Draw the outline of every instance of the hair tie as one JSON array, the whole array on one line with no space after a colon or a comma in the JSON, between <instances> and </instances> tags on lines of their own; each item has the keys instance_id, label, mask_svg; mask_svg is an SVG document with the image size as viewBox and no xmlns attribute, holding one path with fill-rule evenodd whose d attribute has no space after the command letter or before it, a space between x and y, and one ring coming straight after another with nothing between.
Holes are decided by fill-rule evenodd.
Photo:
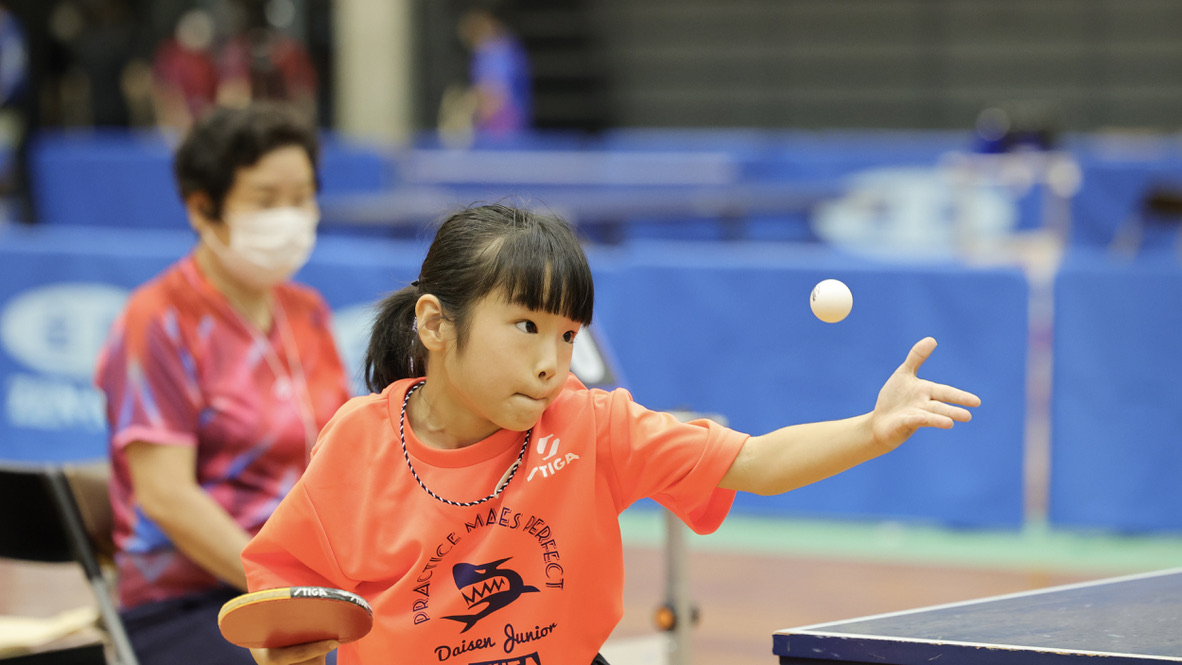
<instances>
[{"instance_id":1,"label":"hair tie","mask_svg":"<svg viewBox=\"0 0 1182 665\"><path fill-rule=\"evenodd\" d=\"M415 280L410 283L412 287L418 288L420 283L418 280Z\"/></svg>"}]
</instances>

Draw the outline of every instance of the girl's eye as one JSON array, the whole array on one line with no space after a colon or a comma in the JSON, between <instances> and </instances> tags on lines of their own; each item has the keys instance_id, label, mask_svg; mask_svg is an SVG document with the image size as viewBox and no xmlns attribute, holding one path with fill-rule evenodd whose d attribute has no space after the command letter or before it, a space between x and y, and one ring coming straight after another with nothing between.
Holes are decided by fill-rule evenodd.
<instances>
[{"instance_id":1,"label":"girl's eye","mask_svg":"<svg viewBox=\"0 0 1182 665\"><path fill-rule=\"evenodd\" d=\"M528 333L537 333L537 328L536 324L532 321L527 320L523 320L516 324L517 328L523 332Z\"/></svg>"},{"instance_id":2,"label":"girl's eye","mask_svg":"<svg viewBox=\"0 0 1182 665\"><path fill-rule=\"evenodd\" d=\"M577 331L567 331L563 336L564 341L568 343L573 343L577 335Z\"/></svg>"}]
</instances>

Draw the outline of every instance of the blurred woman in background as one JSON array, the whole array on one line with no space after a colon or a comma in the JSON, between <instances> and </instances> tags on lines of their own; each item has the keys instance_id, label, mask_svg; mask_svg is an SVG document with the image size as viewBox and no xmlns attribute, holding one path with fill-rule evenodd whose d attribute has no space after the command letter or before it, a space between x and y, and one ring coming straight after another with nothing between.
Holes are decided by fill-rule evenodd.
<instances>
[{"instance_id":1,"label":"blurred woman in background","mask_svg":"<svg viewBox=\"0 0 1182 665\"><path fill-rule=\"evenodd\" d=\"M218 109L195 124L177 151L173 168L191 225L199 237L193 251L133 294L100 355L96 382L106 395L113 477L111 483L119 593L127 630L141 664L253 663L248 651L228 644L218 633L216 617L221 605L247 588L239 553L302 473L319 430L349 396L345 373L332 337L329 309L315 290L288 282L312 253L319 216L316 169L318 147L314 130L285 107L256 105L240 109Z\"/></svg>"}]
</instances>

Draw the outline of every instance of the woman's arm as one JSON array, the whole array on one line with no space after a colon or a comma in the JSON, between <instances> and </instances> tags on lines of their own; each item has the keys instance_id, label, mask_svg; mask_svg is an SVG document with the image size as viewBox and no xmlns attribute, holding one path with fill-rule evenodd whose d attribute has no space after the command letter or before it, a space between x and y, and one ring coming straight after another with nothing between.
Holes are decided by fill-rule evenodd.
<instances>
[{"instance_id":1,"label":"woman's arm","mask_svg":"<svg viewBox=\"0 0 1182 665\"><path fill-rule=\"evenodd\" d=\"M154 444L137 441L128 445L126 451L133 488L139 504L145 513L173 542L182 553L217 578L243 591L248 588L240 556L250 537L212 497L198 485L196 478L196 450L192 447Z\"/></svg>"},{"instance_id":2,"label":"woman's arm","mask_svg":"<svg viewBox=\"0 0 1182 665\"><path fill-rule=\"evenodd\" d=\"M951 428L955 422L968 422L972 414L963 406L976 407L981 401L976 395L948 386L919 379L916 374L937 344L931 337L922 340L913 347L904 363L895 371L880 390L874 411L848 419L791 426L748 439L719 486L725 489L741 490L766 495L783 493L827 478L898 447L921 427Z\"/></svg>"}]
</instances>

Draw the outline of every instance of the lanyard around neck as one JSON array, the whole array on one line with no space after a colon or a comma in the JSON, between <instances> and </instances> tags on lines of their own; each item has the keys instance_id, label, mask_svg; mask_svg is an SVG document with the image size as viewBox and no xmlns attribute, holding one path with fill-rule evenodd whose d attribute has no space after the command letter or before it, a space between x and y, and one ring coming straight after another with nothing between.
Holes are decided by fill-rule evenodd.
<instances>
[{"instance_id":1,"label":"lanyard around neck","mask_svg":"<svg viewBox=\"0 0 1182 665\"><path fill-rule=\"evenodd\" d=\"M248 333L268 364L275 378L273 388L280 399L293 401L299 414L305 436L305 465L308 461L319 431L310 392L293 333L288 322L285 311L278 297L273 299L272 324L278 328L289 366L284 367L270 341L257 326L248 321L234 306L226 295L217 290L197 269L196 260L191 258L192 264L186 268L185 274L196 290L205 297L228 309L241 327ZM215 292L219 298L214 298Z\"/></svg>"},{"instance_id":2,"label":"lanyard around neck","mask_svg":"<svg viewBox=\"0 0 1182 665\"><path fill-rule=\"evenodd\" d=\"M278 398L293 400L299 413L305 433L305 464L309 461L312 448L315 444L318 432L310 392L294 336L281 303L277 298L274 302L273 321L278 330L288 363L286 369L282 364L270 340L264 337L258 329L244 321L242 322L262 352L275 377L275 388Z\"/></svg>"}]
</instances>

